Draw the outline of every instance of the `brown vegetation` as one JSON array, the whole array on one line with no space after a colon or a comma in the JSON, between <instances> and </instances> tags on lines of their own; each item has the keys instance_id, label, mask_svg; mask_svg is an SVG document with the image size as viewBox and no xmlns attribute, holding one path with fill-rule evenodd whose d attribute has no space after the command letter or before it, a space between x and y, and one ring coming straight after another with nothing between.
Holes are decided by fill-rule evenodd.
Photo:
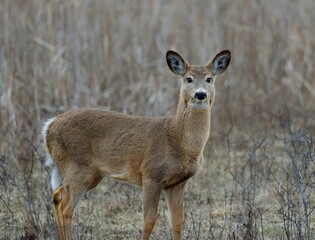
<instances>
[{"instance_id":1,"label":"brown vegetation","mask_svg":"<svg viewBox=\"0 0 315 240\"><path fill-rule=\"evenodd\" d=\"M48 172L42 164L44 160L40 136L40 130L44 121L57 113L80 107L100 107L134 115L159 116L173 114L176 108L180 82L167 70L164 55L168 49L177 50L191 62L203 64L221 49L230 49L234 58L224 79L218 79L216 83L217 94L212 113L212 127L203 170L189 182L185 197L186 205L184 239L310 239L314 238L314 182L315 46L315 5L312 0L292 1L174 1L125 1L117 0L94 1L90 0L76 1L5 0L0 2L0 239L55 239L57 230L53 216ZM102 183L103 189L92 191L78 207L74 232L77 239L131 239L141 237L141 213L140 190L106 180ZM154 239L169 239L171 235L164 213L165 201L160 206L160 216L153 234Z\"/></svg>"}]
</instances>

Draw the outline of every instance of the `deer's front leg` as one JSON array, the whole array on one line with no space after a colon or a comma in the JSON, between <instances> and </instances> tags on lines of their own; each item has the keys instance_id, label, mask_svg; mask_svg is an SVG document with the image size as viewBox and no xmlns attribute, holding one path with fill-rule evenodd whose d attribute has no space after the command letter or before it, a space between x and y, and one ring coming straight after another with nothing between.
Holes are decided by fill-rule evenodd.
<instances>
[{"instance_id":1,"label":"deer's front leg","mask_svg":"<svg viewBox=\"0 0 315 240\"><path fill-rule=\"evenodd\" d=\"M149 239L155 224L158 216L157 212L158 206L159 201L162 190L161 186L155 182L151 181L147 181L143 186L143 240L147 240Z\"/></svg>"},{"instance_id":2,"label":"deer's front leg","mask_svg":"<svg viewBox=\"0 0 315 240\"><path fill-rule=\"evenodd\" d=\"M167 189L165 189L165 192L167 203L169 214L169 220L172 227L173 235L173 239L176 240L180 240L182 236L182 227L184 219L184 200L183 202L185 188L187 181L181 183Z\"/></svg>"}]
</instances>

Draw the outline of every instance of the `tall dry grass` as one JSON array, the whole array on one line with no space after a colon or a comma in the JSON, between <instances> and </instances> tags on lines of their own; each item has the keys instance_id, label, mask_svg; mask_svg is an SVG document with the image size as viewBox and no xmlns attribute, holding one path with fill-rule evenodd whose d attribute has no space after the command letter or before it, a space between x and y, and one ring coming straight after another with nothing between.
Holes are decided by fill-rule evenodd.
<instances>
[{"instance_id":1,"label":"tall dry grass","mask_svg":"<svg viewBox=\"0 0 315 240\"><path fill-rule=\"evenodd\" d=\"M127 113L155 116L174 113L177 102L179 82L167 68L164 58L165 52L169 49L176 49L192 63L203 64L223 48L231 49L233 59L228 72L217 81L217 98L213 113L213 129L220 131L231 123L245 129L249 126L270 125L271 119L285 107L299 118L311 121L310 115L314 114L315 86L315 32L313 24L315 20L315 4L310 0L298 1L200 1L193 3L189 1L88 1L7 1L0 2L0 74L1 152L9 155L21 152L20 146L27 147L28 140L37 135L43 121L59 112L79 107L101 107Z\"/></svg>"},{"instance_id":2,"label":"tall dry grass","mask_svg":"<svg viewBox=\"0 0 315 240\"><path fill-rule=\"evenodd\" d=\"M0 143L1 171L0 186L4 192L10 191L8 185L2 185L11 179L17 192L28 191L28 176L19 176L20 181L27 185L18 185L15 178L22 169L36 180L30 185L45 189L46 185L37 182L36 177L48 178L44 166L34 168L36 160L43 158L40 142L40 129L44 121L60 112L79 107L100 107L130 114L157 116L174 114L177 104L180 82L168 69L165 60L165 54L168 49L176 50L193 64L204 64L222 49L231 49L232 61L228 71L216 81L217 95L212 114L212 140L207 150L207 155L216 151L215 156L221 154L219 148L232 126L235 142L254 132L259 133L278 128L278 120L287 128L294 129L305 128L313 135L315 130L314 118L315 110L315 4L313 0L253 1L242 0L200 1L156 1L88 0L80 1L2 0L0 4ZM49 203L49 194L38 206L26 206L29 212ZM0 205L7 209L8 199L0 191ZM40 223L41 216L35 215L29 222ZM51 208L47 213L45 224L51 223ZM192 223L191 230L197 239L198 228ZM45 172L44 177L37 172L38 168ZM222 232L229 229L225 224ZM6 220L8 227L12 223ZM211 164L205 168L212 168Z\"/></svg>"}]
</instances>

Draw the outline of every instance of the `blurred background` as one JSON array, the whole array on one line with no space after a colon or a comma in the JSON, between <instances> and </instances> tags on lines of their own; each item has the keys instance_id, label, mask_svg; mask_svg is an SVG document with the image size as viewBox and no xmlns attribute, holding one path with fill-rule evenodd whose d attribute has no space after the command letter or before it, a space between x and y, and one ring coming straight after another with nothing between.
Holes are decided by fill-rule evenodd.
<instances>
[{"instance_id":1,"label":"blurred background","mask_svg":"<svg viewBox=\"0 0 315 240\"><path fill-rule=\"evenodd\" d=\"M216 81L217 96L212 115L212 130L221 132L232 124L239 132L249 128L262 129L272 127L274 119L281 115L290 113L296 120L297 124L314 125L315 99L315 5L312 0L292 1L249 1L245 0L229 1L158 1L127 1L117 0L94 1L90 0L78 1L8 1L1 1L0 8L0 145L1 153L14 155L26 149L30 139L37 137L43 123L46 119L66 110L83 107L100 107L130 114L153 116L169 115L175 113L178 97L180 82L169 70L165 61L166 50L172 49L177 51L192 64L204 64L223 49L230 49L232 53L232 62L227 72Z\"/></svg>"},{"instance_id":2,"label":"blurred background","mask_svg":"<svg viewBox=\"0 0 315 240\"><path fill-rule=\"evenodd\" d=\"M44 161L40 133L45 120L67 110L85 107L97 107L133 115L156 116L175 114L179 94L180 80L168 69L165 59L166 51L170 49L177 51L191 64L204 64L224 48L232 51L232 58L229 69L216 80L216 99L212 112L211 138L206 151L206 156L212 155L213 160L227 159L223 172L230 168L230 163L247 159L254 151L234 148L230 150L230 143L248 142L256 146L252 136L289 128L289 134L298 128L315 135L315 4L313 0L264 0L233 0L202 0L198 1L162 0L158 1L88 0L79 1L73 0L2 0L0 4L0 148L1 170L0 187L9 193L15 186L16 192L28 191L30 185L26 184L21 191L25 177L19 186L14 179L21 169L27 171L29 177L43 180L38 184L48 196L44 202L49 210L46 223L54 222L50 204L48 173L44 176L32 169L37 160ZM4 195L0 195L3 209L10 209L5 217L16 212L7 205L17 195ZM218 187L224 188L224 180L211 186L199 179L199 185L211 189ZM279 146L273 139L263 151ZM32 226L39 232L50 231L35 224L35 219ZM211 173L212 166L206 165L204 171ZM6 227L7 236L16 236ZM33 208L28 206L26 212L35 212ZM246 218L252 210L242 214ZM235 180L236 174L227 174ZM241 151L245 158L237 157ZM14 226L13 222L7 222L7 226ZM285 148L280 155L292 148ZM286 138L290 143L291 134ZM240 197L239 204L245 201ZM233 149L235 155L229 156ZM313 149L309 154L312 159Z\"/></svg>"}]
</instances>

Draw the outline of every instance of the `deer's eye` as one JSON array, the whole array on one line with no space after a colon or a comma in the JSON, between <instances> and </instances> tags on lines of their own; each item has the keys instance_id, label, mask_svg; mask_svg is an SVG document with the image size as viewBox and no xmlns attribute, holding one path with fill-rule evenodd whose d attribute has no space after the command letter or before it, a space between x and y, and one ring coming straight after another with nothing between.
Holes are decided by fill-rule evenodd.
<instances>
[{"instance_id":1,"label":"deer's eye","mask_svg":"<svg viewBox=\"0 0 315 240\"><path fill-rule=\"evenodd\" d=\"M210 83L212 80L212 78L208 77L206 78L206 82Z\"/></svg>"},{"instance_id":2,"label":"deer's eye","mask_svg":"<svg viewBox=\"0 0 315 240\"><path fill-rule=\"evenodd\" d=\"M188 83L192 83L193 81L194 80L190 77L186 78L186 79Z\"/></svg>"}]
</instances>

